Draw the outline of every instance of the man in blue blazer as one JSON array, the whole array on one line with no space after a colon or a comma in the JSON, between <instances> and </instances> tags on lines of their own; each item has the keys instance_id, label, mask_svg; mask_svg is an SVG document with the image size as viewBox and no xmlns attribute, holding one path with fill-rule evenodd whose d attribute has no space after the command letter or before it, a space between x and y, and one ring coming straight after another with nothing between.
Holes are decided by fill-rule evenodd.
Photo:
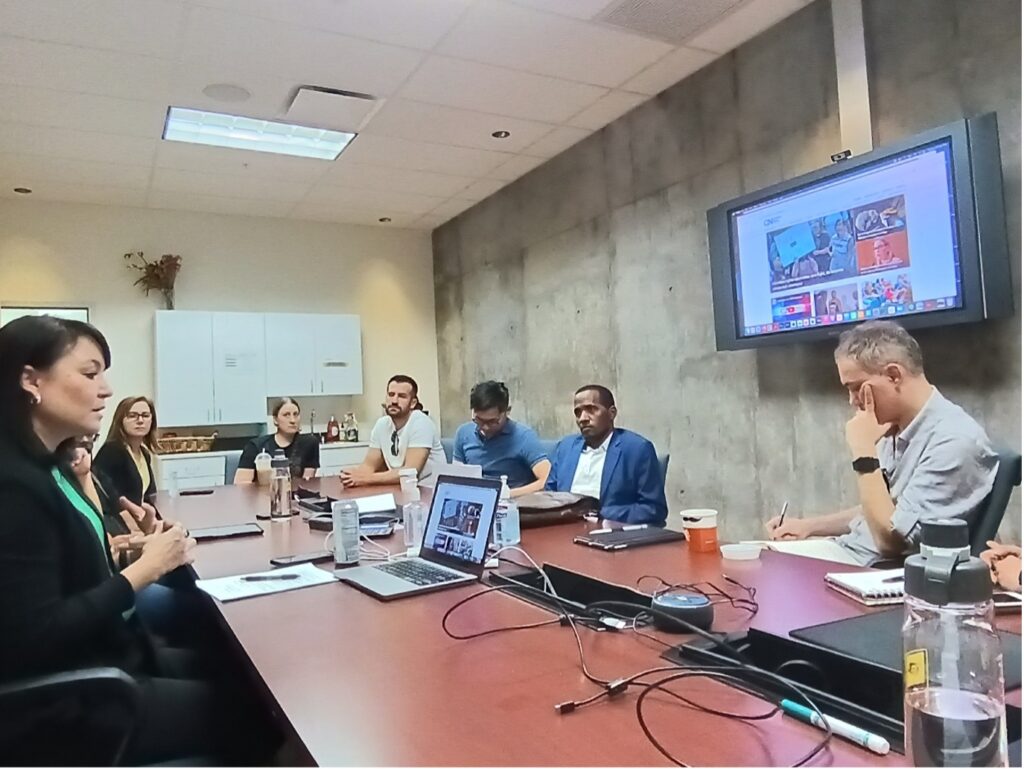
<instances>
[{"instance_id":1,"label":"man in blue blazer","mask_svg":"<svg viewBox=\"0 0 1024 769\"><path fill-rule=\"evenodd\" d=\"M574 415L581 435L564 437L556 447L551 459L552 465L545 487L549 491L568 491L600 500L600 514L603 519L631 524L642 523L663 526L667 518L667 505L664 488L664 481L653 444L638 434L613 426L617 412L611 391L602 385L587 385L576 391L574 399Z\"/></svg>"}]
</instances>

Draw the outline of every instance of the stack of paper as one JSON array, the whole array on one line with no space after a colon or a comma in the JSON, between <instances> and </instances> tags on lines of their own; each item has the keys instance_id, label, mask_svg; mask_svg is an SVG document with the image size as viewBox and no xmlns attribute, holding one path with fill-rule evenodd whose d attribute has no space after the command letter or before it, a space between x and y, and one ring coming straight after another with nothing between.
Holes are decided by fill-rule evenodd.
<instances>
[{"instance_id":1,"label":"stack of paper","mask_svg":"<svg viewBox=\"0 0 1024 769\"><path fill-rule=\"evenodd\" d=\"M793 540L749 541L740 544L756 544L774 551L823 560L853 565L862 565L845 549L829 538L818 538L816 539Z\"/></svg>"},{"instance_id":2,"label":"stack of paper","mask_svg":"<svg viewBox=\"0 0 1024 769\"><path fill-rule=\"evenodd\" d=\"M265 595L329 583L336 580L332 573L319 568L312 564L305 564L297 566L275 569L271 571L196 581L195 586L222 602L227 602L260 595Z\"/></svg>"}]
</instances>

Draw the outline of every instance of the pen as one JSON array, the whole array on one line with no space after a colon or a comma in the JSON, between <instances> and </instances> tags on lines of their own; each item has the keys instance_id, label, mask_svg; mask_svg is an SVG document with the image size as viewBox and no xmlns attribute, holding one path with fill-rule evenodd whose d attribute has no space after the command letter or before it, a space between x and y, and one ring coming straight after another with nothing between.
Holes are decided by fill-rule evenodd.
<instances>
[{"instance_id":1,"label":"pen","mask_svg":"<svg viewBox=\"0 0 1024 769\"><path fill-rule=\"evenodd\" d=\"M600 529L594 529L587 533L590 535L611 533L613 530L609 528L598 528Z\"/></svg>"},{"instance_id":2,"label":"pen","mask_svg":"<svg viewBox=\"0 0 1024 769\"><path fill-rule=\"evenodd\" d=\"M789 501L788 500L783 503L779 517L778 527L781 527L789 505Z\"/></svg>"},{"instance_id":3,"label":"pen","mask_svg":"<svg viewBox=\"0 0 1024 769\"><path fill-rule=\"evenodd\" d=\"M888 741L881 737L832 716L824 716L825 720L833 733L859 745L879 755L887 755L890 749ZM779 704L785 713L800 720L804 721L824 730L826 728L820 716L809 708L784 698Z\"/></svg>"},{"instance_id":4,"label":"pen","mask_svg":"<svg viewBox=\"0 0 1024 769\"><path fill-rule=\"evenodd\" d=\"M642 530L647 528L649 526L646 524L637 524L635 525L626 525L620 528L623 531L627 531Z\"/></svg>"},{"instance_id":5,"label":"pen","mask_svg":"<svg viewBox=\"0 0 1024 769\"><path fill-rule=\"evenodd\" d=\"M287 580L298 579L299 575L294 573L287 573L283 574L261 575L251 575L241 577L241 580L247 582L256 582L280 580Z\"/></svg>"}]
</instances>

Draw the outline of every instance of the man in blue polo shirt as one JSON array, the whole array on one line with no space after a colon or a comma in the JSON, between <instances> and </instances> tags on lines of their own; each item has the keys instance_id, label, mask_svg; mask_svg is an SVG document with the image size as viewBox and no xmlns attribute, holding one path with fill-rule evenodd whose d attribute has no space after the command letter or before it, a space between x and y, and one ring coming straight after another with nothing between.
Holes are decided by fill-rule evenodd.
<instances>
[{"instance_id":1,"label":"man in blue polo shirt","mask_svg":"<svg viewBox=\"0 0 1024 769\"><path fill-rule=\"evenodd\" d=\"M459 426L454 439L453 462L481 466L483 477L496 478L506 474L513 497L542 490L551 467L549 460L534 430L508 418L509 406L509 392L502 382L486 381L476 385L471 391L470 402L472 421Z\"/></svg>"}]
</instances>

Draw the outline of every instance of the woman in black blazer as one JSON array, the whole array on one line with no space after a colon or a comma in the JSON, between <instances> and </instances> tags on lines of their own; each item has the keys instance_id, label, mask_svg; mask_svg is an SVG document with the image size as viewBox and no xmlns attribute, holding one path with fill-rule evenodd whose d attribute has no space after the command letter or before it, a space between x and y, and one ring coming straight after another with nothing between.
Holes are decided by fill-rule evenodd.
<instances>
[{"instance_id":1,"label":"woman in black blazer","mask_svg":"<svg viewBox=\"0 0 1024 769\"><path fill-rule=\"evenodd\" d=\"M111 358L104 337L89 324L45 316L26 316L0 327L0 640L0 683L92 666L110 666L124 670L138 680L142 712L125 762L148 763L214 752L219 746L224 706L209 682L188 678L187 662L170 650L156 649L134 613L135 594L171 571L191 562L194 543L179 526L159 522L145 538L139 558L120 571L112 560L103 519L66 465L61 445L79 436L96 434L110 390L104 375ZM0 718L0 751L5 763L84 764L100 759L89 752L109 743L123 717L94 695L65 696L57 703L24 707Z\"/></svg>"},{"instance_id":2,"label":"woman in black blazer","mask_svg":"<svg viewBox=\"0 0 1024 769\"><path fill-rule=\"evenodd\" d=\"M151 400L144 396L133 396L120 401L116 408L105 442L94 459L95 468L113 484L112 494L117 497L124 496L136 504L151 501L157 491L152 463L152 456L156 450L157 419L155 409Z\"/></svg>"}]
</instances>

